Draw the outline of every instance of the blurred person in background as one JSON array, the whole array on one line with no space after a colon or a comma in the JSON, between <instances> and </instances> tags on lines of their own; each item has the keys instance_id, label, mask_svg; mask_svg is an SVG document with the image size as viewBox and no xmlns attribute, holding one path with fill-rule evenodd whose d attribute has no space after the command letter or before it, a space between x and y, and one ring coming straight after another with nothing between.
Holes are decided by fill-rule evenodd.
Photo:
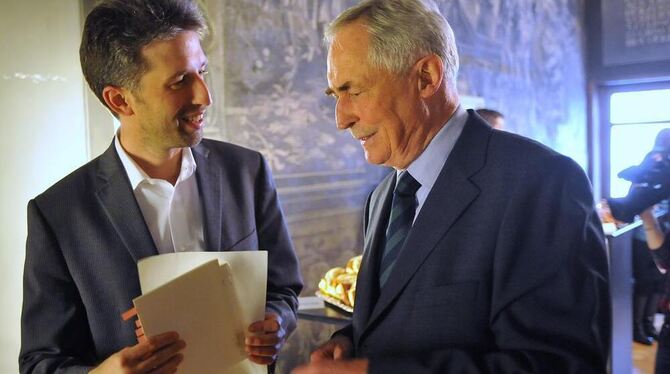
<instances>
[{"instance_id":1,"label":"blurred person in background","mask_svg":"<svg viewBox=\"0 0 670 374\"><path fill-rule=\"evenodd\" d=\"M478 114L491 125L492 128L499 130L505 130L505 118L503 114L495 110L485 108L481 108L474 111Z\"/></svg>"},{"instance_id":2,"label":"blurred person in background","mask_svg":"<svg viewBox=\"0 0 670 374\"><path fill-rule=\"evenodd\" d=\"M670 268L670 231L664 230L654 214L653 207L646 210L640 214L646 238L646 244L651 256L658 267L666 273ZM666 275L665 282L664 302L661 303L660 309L664 314L664 322L658 337L658 345L656 357L655 374L665 374L670 373L670 307L668 299L670 288L669 279Z\"/></svg>"}]
</instances>

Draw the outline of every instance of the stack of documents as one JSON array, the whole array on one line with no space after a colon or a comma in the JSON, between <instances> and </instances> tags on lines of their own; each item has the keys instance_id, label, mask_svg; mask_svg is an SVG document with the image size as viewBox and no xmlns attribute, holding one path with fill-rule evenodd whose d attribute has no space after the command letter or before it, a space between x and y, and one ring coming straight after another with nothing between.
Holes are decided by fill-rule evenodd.
<instances>
[{"instance_id":1,"label":"stack of documents","mask_svg":"<svg viewBox=\"0 0 670 374\"><path fill-rule=\"evenodd\" d=\"M184 358L178 369L179 373L226 374L267 373L266 367L250 362L244 350L244 341L248 327L252 322L264 319L267 276L267 251L244 251L240 252L191 252L164 254L143 259L138 264L142 295L133 300L145 334L148 337L175 330L187 344L183 352Z\"/></svg>"}]
</instances>

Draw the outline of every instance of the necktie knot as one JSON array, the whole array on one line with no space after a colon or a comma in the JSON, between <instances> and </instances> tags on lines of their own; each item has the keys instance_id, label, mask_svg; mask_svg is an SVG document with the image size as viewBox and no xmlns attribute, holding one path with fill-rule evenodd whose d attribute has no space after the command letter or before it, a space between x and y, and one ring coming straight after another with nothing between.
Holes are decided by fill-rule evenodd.
<instances>
[{"instance_id":1,"label":"necktie knot","mask_svg":"<svg viewBox=\"0 0 670 374\"><path fill-rule=\"evenodd\" d=\"M404 171L400 174L398 182L395 189L394 194L402 196L414 196L419 188L422 187L420 183L414 179L408 171Z\"/></svg>"}]
</instances>

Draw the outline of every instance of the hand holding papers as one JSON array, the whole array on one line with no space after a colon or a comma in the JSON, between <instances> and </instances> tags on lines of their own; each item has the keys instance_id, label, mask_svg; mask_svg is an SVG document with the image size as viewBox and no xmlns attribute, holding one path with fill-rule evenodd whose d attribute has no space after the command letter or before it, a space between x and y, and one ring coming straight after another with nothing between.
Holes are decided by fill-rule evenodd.
<instances>
[{"instance_id":1,"label":"hand holding papers","mask_svg":"<svg viewBox=\"0 0 670 374\"><path fill-rule=\"evenodd\" d=\"M250 362L244 350L244 342L247 326L264 318L267 268L267 253L263 251L246 251L242 252L195 252L166 254L147 258L140 261L138 265L142 295L133 301L146 336L152 336L168 331L176 331L186 343L183 362L179 367L179 373L265 373L267 368Z\"/></svg>"},{"instance_id":2,"label":"hand holding papers","mask_svg":"<svg viewBox=\"0 0 670 374\"><path fill-rule=\"evenodd\" d=\"M255 322L249 327L248 331L255 334L245 339L246 346L246 350L252 362L259 364L268 365L275 361L286 337L286 332L282 325L282 318L276 313L266 313L265 320Z\"/></svg>"}]
</instances>

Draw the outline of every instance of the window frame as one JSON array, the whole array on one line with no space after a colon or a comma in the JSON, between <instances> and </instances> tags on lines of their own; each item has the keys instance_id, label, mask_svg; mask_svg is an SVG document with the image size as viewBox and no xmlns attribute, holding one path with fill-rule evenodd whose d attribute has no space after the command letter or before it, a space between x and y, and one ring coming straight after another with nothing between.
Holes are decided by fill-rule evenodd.
<instances>
[{"instance_id":1,"label":"window frame","mask_svg":"<svg viewBox=\"0 0 670 374\"><path fill-rule=\"evenodd\" d=\"M610 136L612 124L610 118L610 97L616 93L655 90L670 89L670 80L665 80L661 81L637 83L626 83L628 82L617 83L601 86L598 90L596 108L598 124L591 135L592 139L590 143L592 153L596 159L592 161L590 166L592 171L591 179L599 183L594 183L594 187L597 184L601 197L608 197L610 192L610 172L611 166L610 161L611 141Z\"/></svg>"}]
</instances>

